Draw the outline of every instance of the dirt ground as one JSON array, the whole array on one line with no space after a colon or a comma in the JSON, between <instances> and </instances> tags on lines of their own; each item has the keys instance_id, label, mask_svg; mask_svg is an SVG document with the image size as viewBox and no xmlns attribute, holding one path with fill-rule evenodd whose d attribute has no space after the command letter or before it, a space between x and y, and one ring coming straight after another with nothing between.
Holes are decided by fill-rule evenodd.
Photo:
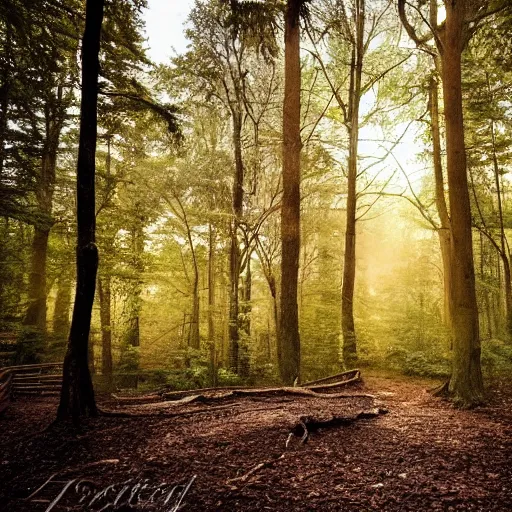
<instances>
[{"instance_id":1,"label":"dirt ground","mask_svg":"<svg viewBox=\"0 0 512 512\"><path fill-rule=\"evenodd\" d=\"M0 419L0 511L120 510L189 511L424 511L439 510L512 511L512 385L500 385L487 406L471 411L460 411L426 393L432 382L374 376L365 378L365 384L345 391L356 394L373 394L375 398L360 396L352 398L326 399L303 397L231 397L175 406L171 403L129 407L136 414L153 414L147 417L103 417L87 421L78 432L55 427L48 428L56 411L56 398L18 399ZM306 443L301 442L302 431L289 434L304 416L326 419L334 416L351 417L376 407L386 408L388 414L312 431ZM112 409L116 404L103 402L103 407ZM178 411L186 415L168 417Z\"/></svg>"}]
</instances>

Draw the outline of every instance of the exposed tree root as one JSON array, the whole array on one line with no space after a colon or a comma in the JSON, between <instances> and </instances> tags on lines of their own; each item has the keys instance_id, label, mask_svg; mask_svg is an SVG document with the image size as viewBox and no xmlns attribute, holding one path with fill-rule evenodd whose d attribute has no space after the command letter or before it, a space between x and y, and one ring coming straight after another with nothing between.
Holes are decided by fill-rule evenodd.
<instances>
[{"instance_id":1,"label":"exposed tree root","mask_svg":"<svg viewBox=\"0 0 512 512\"><path fill-rule=\"evenodd\" d=\"M224 392L220 389L211 390L205 391L212 393L211 395L201 394L196 394L198 390L187 392L179 392L179 395L173 394L166 394L162 396L158 396L158 402L154 395L150 395L145 399L147 397L130 398L126 399L119 397L117 400L119 404L130 406L156 406L160 404L173 405L182 405L194 402L202 402L206 403L239 397L269 397L290 396L329 399L354 398L366 398L375 399L375 395L360 393L354 393L350 394L342 393L320 393L307 388L280 387L282 388L243 389L238 388ZM161 402L162 398L166 401Z\"/></svg>"},{"instance_id":2,"label":"exposed tree root","mask_svg":"<svg viewBox=\"0 0 512 512\"><path fill-rule=\"evenodd\" d=\"M442 384L428 391L433 395L433 396L447 398L449 397L449 380Z\"/></svg>"},{"instance_id":3,"label":"exposed tree root","mask_svg":"<svg viewBox=\"0 0 512 512\"><path fill-rule=\"evenodd\" d=\"M249 471L240 476L232 478L227 480L227 484L239 483L244 483L259 470L273 466L276 463L284 458L285 454L284 453L279 456L269 459L252 467Z\"/></svg>"},{"instance_id":4,"label":"exposed tree root","mask_svg":"<svg viewBox=\"0 0 512 512\"><path fill-rule=\"evenodd\" d=\"M347 386L361 381L361 375L360 370L356 369L306 383L299 387L242 388L230 386L224 387L218 387L202 388L193 390L177 391L163 391L144 396L132 397L123 397L116 395L112 395L117 401L123 404L140 404L156 402L162 399L179 402L190 396L196 397L191 401L200 401L202 396L206 400L211 400L215 397L205 396L206 393L224 393L220 399L232 396L280 396L291 395L314 396L320 398L347 398L356 396L374 398L372 395L354 394L356 395L333 395L324 396L319 392L322 390L332 390L338 388ZM317 392L313 394L310 392Z\"/></svg>"},{"instance_id":5,"label":"exposed tree root","mask_svg":"<svg viewBox=\"0 0 512 512\"><path fill-rule=\"evenodd\" d=\"M100 409L99 412L100 416L109 417L134 418L137 417L182 417L194 415L196 414L207 413L218 410L227 409L232 409L233 407L237 407L241 404L226 404L228 405L223 405L204 408L186 411L176 412L169 413L162 409L149 413L141 413L122 411L116 411Z\"/></svg>"},{"instance_id":6,"label":"exposed tree root","mask_svg":"<svg viewBox=\"0 0 512 512\"><path fill-rule=\"evenodd\" d=\"M361 380L361 374L359 369L354 369L312 381L307 382L302 384L301 387L312 389L316 386L322 384L335 384L344 385L352 383Z\"/></svg>"},{"instance_id":7,"label":"exposed tree root","mask_svg":"<svg viewBox=\"0 0 512 512\"><path fill-rule=\"evenodd\" d=\"M301 437L300 444L305 444L308 440L311 432L317 431L322 428L329 428L341 426L347 426L359 420L375 418L388 412L384 409L377 408L369 410L364 410L355 415L349 416L331 416L327 418L319 418L307 416L301 417L298 422L291 430L286 442L285 449L288 449L292 436ZM247 482L254 474L263 469L271 467L285 458L286 451L279 456L268 459L256 465L240 476L229 479L225 482L229 485L238 484ZM236 485L232 489L237 489Z\"/></svg>"},{"instance_id":8,"label":"exposed tree root","mask_svg":"<svg viewBox=\"0 0 512 512\"><path fill-rule=\"evenodd\" d=\"M305 416L301 417L299 422L293 427L290 433L297 437L301 437L301 443L305 443L309 438L310 433L318 430L322 428L329 428L343 426L347 426L359 420L374 418L387 413L387 409L376 408L366 411L362 411L356 415L348 416L332 416L325 418L319 418L311 416Z\"/></svg>"}]
</instances>

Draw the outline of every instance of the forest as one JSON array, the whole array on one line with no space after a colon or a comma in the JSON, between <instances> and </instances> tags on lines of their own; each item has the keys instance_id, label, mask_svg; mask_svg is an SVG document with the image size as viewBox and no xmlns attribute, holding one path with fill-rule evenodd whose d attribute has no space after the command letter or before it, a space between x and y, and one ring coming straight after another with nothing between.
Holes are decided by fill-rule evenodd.
<instances>
[{"instance_id":1,"label":"forest","mask_svg":"<svg viewBox=\"0 0 512 512\"><path fill-rule=\"evenodd\" d=\"M390 510L508 510L512 509L512 5L511 0L196 0L184 3L186 50L166 49L167 61L153 61L151 50L158 36L146 27L147 13L165 3L169 20L178 13L178 2L153 0L1 0L0 11L0 509L10 510Z\"/></svg>"}]
</instances>

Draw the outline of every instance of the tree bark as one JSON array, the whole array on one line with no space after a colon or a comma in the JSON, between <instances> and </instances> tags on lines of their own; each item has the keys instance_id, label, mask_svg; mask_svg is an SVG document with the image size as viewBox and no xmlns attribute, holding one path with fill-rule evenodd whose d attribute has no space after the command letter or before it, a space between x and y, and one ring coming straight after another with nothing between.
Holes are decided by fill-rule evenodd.
<instances>
[{"instance_id":1,"label":"tree bark","mask_svg":"<svg viewBox=\"0 0 512 512\"><path fill-rule=\"evenodd\" d=\"M193 272L194 276L193 280L192 299L192 305L191 320L190 333L189 346L196 350L200 350L200 332L199 328L200 320L200 308L199 285L199 269L195 250L188 221L186 219L187 235L190 249L192 254L193 266ZM183 209L183 214L185 219L187 218Z\"/></svg>"},{"instance_id":2,"label":"tree bark","mask_svg":"<svg viewBox=\"0 0 512 512\"><path fill-rule=\"evenodd\" d=\"M242 125L242 115L234 109L232 113L233 127L233 138L235 162L235 172L232 197L232 207L233 219L231 225L230 268L229 340L229 363L231 368L235 373L238 372L239 360L239 289L240 267L240 253L238 237L238 230L239 224L243 211L243 191L244 169L242 157L241 135Z\"/></svg>"},{"instance_id":3,"label":"tree bark","mask_svg":"<svg viewBox=\"0 0 512 512\"><path fill-rule=\"evenodd\" d=\"M111 280L110 276L106 276L98 279L98 287L100 303L100 316L102 339L102 374L105 380L105 384L109 390L113 388L113 369L112 346L111 302Z\"/></svg>"},{"instance_id":4,"label":"tree bark","mask_svg":"<svg viewBox=\"0 0 512 512\"><path fill-rule=\"evenodd\" d=\"M208 327L208 336L210 363L210 381L213 387L217 385L217 352L214 314L215 308L215 251L216 235L213 226L209 223L208 273L208 313L207 317Z\"/></svg>"},{"instance_id":5,"label":"tree bark","mask_svg":"<svg viewBox=\"0 0 512 512\"><path fill-rule=\"evenodd\" d=\"M194 278L192 298L192 309L191 318L190 335L189 346L196 350L200 350L200 343L199 320L200 311L199 290L199 276L195 274Z\"/></svg>"},{"instance_id":6,"label":"tree bark","mask_svg":"<svg viewBox=\"0 0 512 512\"><path fill-rule=\"evenodd\" d=\"M281 211L281 235L282 239L280 331L278 339L278 354L281 379L284 384L293 384L295 379L300 379L300 340L297 295L300 246L300 154L302 145L300 135L300 93L301 81L300 58L300 0L287 0L285 17L285 55L283 119L283 193Z\"/></svg>"},{"instance_id":7,"label":"tree bark","mask_svg":"<svg viewBox=\"0 0 512 512\"><path fill-rule=\"evenodd\" d=\"M349 130L349 142L346 221L344 263L343 272L341 317L343 341L343 360L347 367L353 366L357 360L357 342L355 328L353 307L354 297L356 265L356 217L357 195L356 189L359 128L359 110L361 95L361 84L364 48L365 0L355 0L354 15L355 36L352 48L349 94L349 110L348 114Z\"/></svg>"},{"instance_id":8,"label":"tree bark","mask_svg":"<svg viewBox=\"0 0 512 512\"><path fill-rule=\"evenodd\" d=\"M461 66L461 56L464 44L463 32L466 3L461 0L455 0L446 3L446 19L443 37L442 54L442 70L446 135L447 168L452 235L451 242L452 296L453 303L452 314L453 352L452 374L449 385L449 390L454 399L464 406L471 406L483 401L483 383L480 360L481 354L473 256L470 201L469 196L462 105Z\"/></svg>"},{"instance_id":9,"label":"tree bark","mask_svg":"<svg viewBox=\"0 0 512 512\"><path fill-rule=\"evenodd\" d=\"M3 172L5 156L5 144L7 136L8 122L8 114L10 90L11 86L10 81L6 76L5 79L0 87L0 181L3 177Z\"/></svg>"},{"instance_id":10,"label":"tree bark","mask_svg":"<svg viewBox=\"0 0 512 512\"><path fill-rule=\"evenodd\" d=\"M46 303L46 267L49 230L40 228L35 225L31 249L32 251L29 278L28 296L29 304L23 322L24 325L35 327L42 333L46 333L46 314L47 310Z\"/></svg>"},{"instance_id":11,"label":"tree bark","mask_svg":"<svg viewBox=\"0 0 512 512\"><path fill-rule=\"evenodd\" d=\"M252 277L251 264L252 250L247 250L246 273L243 279L241 314L240 327L244 334L244 342L239 348L239 361L240 375L243 377L248 377L250 373L250 359L248 341L251 335L251 315L252 307L251 303L252 295Z\"/></svg>"},{"instance_id":12,"label":"tree bark","mask_svg":"<svg viewBox=\"0 0 512 512\"><path fill-rule=\"evenodd\" d=\"M54 335L60 338L64 338L68 336L70 327L70 321L69 316L71 301L71 291L72 286L71 269L65 268L62 272L58 279L58 285L53 318L53 331Z\"/></svg>"},{"instance_id":13,"label":"tree bark","mask_svg":"<svg viewBox=\"0 0 512 512\"><path fill-rule=\"evenodd\" d=\"M491 118L490 125L492 148L492 157L498 207L500 234L500 254L504 269L505 306L505 329L508 340L512 339L512 286L511 277L510 258L505 231L505 226L503 217L502 194L499 165L496 152L496 140L494 122ZM489 92L491 94L490 85Z\"/></svg>"},{"instance_id":14,"label":"tree bark","mask_svg":"<svg viewBox=\"0 0 512 512\"><path fill-rule=\"evenodd\" d=\"M63 107L63 88L60 84L54 92L49 92L44 106L45 124L45 141L43 146L40 172L37 178L37 186L35 195L40 213L49 219L51 217L56 176L56 170L58 147L66 113ZM48 241L51 228L44 225L35 225L33 241L28 295L29 299L29 305L24 320L24 325L32 325L42 332L46 332L47 315L46 294L46 276Z\"/></svg>"},{"instance_id":15,"label":"tree bark","mask_svg":"<svg viewBox=\"0 0 512 512\"><path fill-rule=\"evenodd\" d=\"M437 231L439 239L443 269L444 311L443 320L446 327L451 329L451 312L452 302L450 297L451 291L451 276L450 253L451 240L450 221L444 188L444 180L442 163L440 133L439 118L439 98L438 83L435 75L430 78L429 91L429 101L431 124L431 131L433 154L433 159L435 186L435 203L440 222L439 227Z\"/></svg>"},{"instance_id":16,"label":"tree bark","mask_svg":"<svg viewBox=\"0 0 512 512\"><path fill-rule=\"evenodd\" d=\"M57 415L58 419L72 418L76 424L82 416L97 416L97 411L93 387L88 365L88 343L98 264L98 251L95 242L95 159L97 135L97 109L100 41L104 7L104 0L87 0L85 27L82 45L82 79L80 133L77 167L77 280L75 300L67 353L64 360L62 390Z\"/></svg>"}]
</instances>

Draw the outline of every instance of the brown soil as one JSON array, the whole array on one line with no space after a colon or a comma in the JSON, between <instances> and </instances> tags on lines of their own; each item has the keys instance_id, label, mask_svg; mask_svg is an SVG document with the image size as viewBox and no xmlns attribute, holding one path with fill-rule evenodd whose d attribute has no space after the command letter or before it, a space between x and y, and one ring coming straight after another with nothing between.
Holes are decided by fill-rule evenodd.
<instances>
[{"instance_id":1,"label":"brown soil","mask_svg":"<svg viewBox=\"0 0 512 512\"><path fill-rule=\"evenodd\" d=\"M512 511L512 387L503 385L495 391L489 405L472 411L460 411L425 392L432 383L403 379L367 378L364 388L348 390L354 393L374 393L378 405L389 410L388 414L312 432L307 443L301 443L300 437L289 438L290 432L303 416L325 419L334 416L351 417L376 405L370 397L357 397L332 400L306 397L233 397L198 403L137 406L123 409L157 416L128 418L103 417L85 422L79 431L48 426L55 415L56 399L44 398L15 401L0 420L0 511L46 511L68 481L84 479L78 493L73 486L52 510L100 510L99 502L89 505L92 494L80 504L86 486L96 491L113 484L126 484L131 491L138 482L156 487L165 481L170 485L186 483L196 474L179 510L202 511L332 511L412 511L451 510ZM108 506L103 510L172 510L171 501L166 505L156 499L153 504L133 505ZM203 411L177 417L162 416L177 412ZM25 500L50 477L51 481L31 498Z\"/></svg>"}]
</instances>

